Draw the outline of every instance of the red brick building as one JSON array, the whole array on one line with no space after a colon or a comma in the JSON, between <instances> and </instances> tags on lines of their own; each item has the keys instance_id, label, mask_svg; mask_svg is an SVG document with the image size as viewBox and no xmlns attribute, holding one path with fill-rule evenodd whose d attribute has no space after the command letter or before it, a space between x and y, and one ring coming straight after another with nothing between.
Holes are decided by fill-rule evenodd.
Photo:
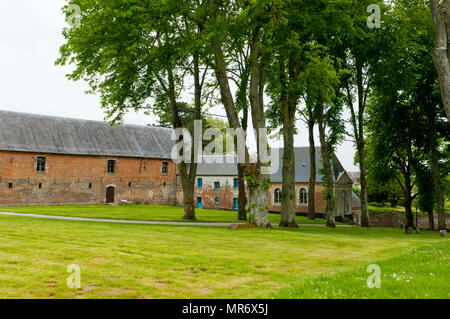
<instances>
[{"instance_id":1,"label":"red brick building","mask_svg":"<svg viewBox=\"0 0 450 319\"><path fill-rule=\"evenodd\" d=\"M163 128L128 125L112 127L102 122L91 121L0 111L0 206L31 205L94 204L140 202L144 204L183 205L182 189L177 174L177 166L171 159L172 143L171 138L172 130ZM238 183L237 164L213 164L199 164L196 181L195 198L198 208L238 210ZM352 182L336 157L332 164L336 187L337 216L351 215L353 210L357 210L360 204L358 199L352 191ZM296 160L296 213L306 214L308 207L309 177L309 148L297 148L295 152ZM272 174L269 195L269 211L280 212L281 206L283 151L279 150L279 168ZM315 201L316 213L323 214L326 209L322 194L324 187L322 176L317 172L316 180ZM318 147L316 168L318 172L323 168Z\"/></svg>"},{"instance_id":2,"label":"red brick building","mask_svg":"<svg viewBox=\"0 0 450 319\"><path fill-rule=\"evenodd\" d=\"M170 160L171 148L171 129L128 125L112 127L100 122L71 119L0 111L0 205L6 206L15 205L101 204L125 201L139 201L143 203L176 205L176 165Z\"/></svg>"},{"instance_id":3,"label":"red brick building","mask_svg":"<svg viewBox=\"0 0 450 319\"><path fill-rule=\"evenodd\" d=\"M195 198L198 208L236 210L238 209L238 181L237 164L233 163L229 164L224 158L216 158L226 163L199 164L197 174L197 178L195 194ZM336 216L341 217L354 217L355 221L360 220L356 217L360 209L360 201L356 194L353 193L352 188L353 182L348 176L338 158L334 157L332 162L333 176L336 186L335 190L336 196ZM295 209L298 214L307 214L308 210L308 201L310 170L310 164L309 147L295 148L295 168L296 174L295 178L296 184L295 195ZM271 176L271 185L269 191L269 211L276 213L281 211L282 176L283 154L283 150L279 149L279 164ZM316 165L317 171L315 193L315 208L318 215L325 214L326 203L323 199L323 192L325 188L325 183L321 174L319 173L323 168L320 148L316 148ZM183 203L178 202L179 206Z\"/></svg>"}]
</instances>

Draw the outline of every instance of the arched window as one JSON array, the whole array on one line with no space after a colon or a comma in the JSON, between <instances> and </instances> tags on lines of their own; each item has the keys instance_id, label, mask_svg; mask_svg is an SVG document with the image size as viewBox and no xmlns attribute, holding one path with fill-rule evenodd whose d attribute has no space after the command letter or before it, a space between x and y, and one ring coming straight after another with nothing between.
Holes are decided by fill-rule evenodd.
<instances>
[{"instance_id":1,"label":"arched window","mask_svg":"<svg viewBox=\"0 0 450 319\"><path fill-rule=\"evenodd\" d=\"M308 193L306 189L304 188L303 187L300 191L299 196L300 201L300 205L307 205L308 203Z\"/></svg>"},{"instance_id":2,"label":"arched window","mask_svg":"<svg viewBox=\"0 0 450 319\"><path fill-rule=\"evenodd\" d=\"M282 198L281 200L282 196L282 194L281 196L282 192L281 189L277 188L276 190L275 188L274 197L274 204L277 205L281 204Z\"/></svg>"}]
</instances>

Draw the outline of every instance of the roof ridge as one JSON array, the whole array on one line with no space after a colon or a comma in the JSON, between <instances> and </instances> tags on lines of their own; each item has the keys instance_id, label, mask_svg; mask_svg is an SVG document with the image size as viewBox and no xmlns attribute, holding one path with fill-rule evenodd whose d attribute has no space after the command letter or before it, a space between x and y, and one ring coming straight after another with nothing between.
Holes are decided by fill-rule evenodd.
<instances>
[{"instance_id":1,"label":"roof ridge","mask_svg":"<svg viewBox=\"0 0 450 319\"><path fill-rule=\"evenodd\" d=\"M74 118L65 116L59 116L44 114L31 113L27 112L23 112L4 110L0 110L0 114L5 113L21 115L39 118L43 118L59 120L64 120L78 122L89 122L93 123L102 124L109 127L127 127L148 128L170 130L172 129L160 126L149 125L129 124L125 123L120 125L110 125L106 122L97 120L87 119ZM1 116L0 119L1 121Z\"/></svg>"}]
</instances>

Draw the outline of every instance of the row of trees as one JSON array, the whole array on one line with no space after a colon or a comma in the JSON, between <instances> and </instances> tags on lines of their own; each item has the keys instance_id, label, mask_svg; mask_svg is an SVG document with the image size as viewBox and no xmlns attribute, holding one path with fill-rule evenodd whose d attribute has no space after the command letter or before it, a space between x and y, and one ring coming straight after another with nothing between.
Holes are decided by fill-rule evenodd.
<instances>
[{"instance_id":1,"label":"row of trees","mask_svg":"<svg viewBox=\"0 0 450 319\"><path fill-rule=\"evenodd\" d=\"M259 141L260 128L281 128L284 142L281 227L296 227L295 208L295 170L294 141L297 120L302 119L307 123L311 147L310 218L315 216L314 200L316 168L314 131L318 128L326 184L327 226L335 227L332 159L336 146L348 135L352 136L358 151L358 161L361 173L362 226L369 227L366 171L378 172L379 179L397 176L395 163L379 154L402 152L400 171L406 179L401 183L406 197L412 196L413 167L432 166L436 202L444 203L439 195L442 170L439 166L441 146L445 144L447 127L442 120L443 107L435 69L430 68L433 36L431 14L423 0L408 1L398 0L388 4L372 0L256 0L118 0L114 1L70 0L68 4L81 6L80 26L64 29L66 42L61 48L58 64L75 64L76 68L68 77L73 80L86 79L93 91L100 94L102 105L112 123L120 122L129 109L156 114L174 128L187 128L193 131L192 120L203 120L205 108L218 99L226 111L229 128L246 130L251 124ZM249 187L248 204L251 222L262 228L270 227L268 216L268 192L270 180L264 173L264 163L249 164L249 151L245 145L246 163L238 166L240 184L239 205L241 219L245 219L246 198L244 179ZM182 162L179 166L184 195L185 219L195 219L194 188L197 167L193 151L191 165ZM367 6L377 3L385 13L381 29L367 27ZM396 128L403 123L411 129L407 142ZM345 132L344 109L350 110L351 133ZM417 131L415 125L433 125L434 131ZM366 170L366 155L374 164ZM429 84L429 91L419 90L424 83ZM400 134L398 141L388 135L394 133ZM383 173L377 167L391 168ZM64 11L71 16L69 5ZM258 146L258 155L265 151ZM427 132L427 143L422 141ZM420 113L420 122L414 117ZM408 224L410 214L407 206ZM417 19L412 21L410 13Z\"/></svg>"}]
</instances>

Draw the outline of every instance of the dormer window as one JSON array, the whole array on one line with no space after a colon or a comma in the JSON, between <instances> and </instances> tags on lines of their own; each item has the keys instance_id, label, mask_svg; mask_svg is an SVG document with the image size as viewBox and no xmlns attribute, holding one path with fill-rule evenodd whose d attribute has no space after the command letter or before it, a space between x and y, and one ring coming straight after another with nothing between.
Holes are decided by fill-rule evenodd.
<instances>
[{"instance_id":1,"label":"dormer window","mask_svg":"<svg viewBox=\"0 0 450 319\"><path fill-rule=\"evenodd\" d=\"M41 173L45 173L46 169L46 157L41 156L36 158L36 172Z\"/></svg>"}]
</instances>

